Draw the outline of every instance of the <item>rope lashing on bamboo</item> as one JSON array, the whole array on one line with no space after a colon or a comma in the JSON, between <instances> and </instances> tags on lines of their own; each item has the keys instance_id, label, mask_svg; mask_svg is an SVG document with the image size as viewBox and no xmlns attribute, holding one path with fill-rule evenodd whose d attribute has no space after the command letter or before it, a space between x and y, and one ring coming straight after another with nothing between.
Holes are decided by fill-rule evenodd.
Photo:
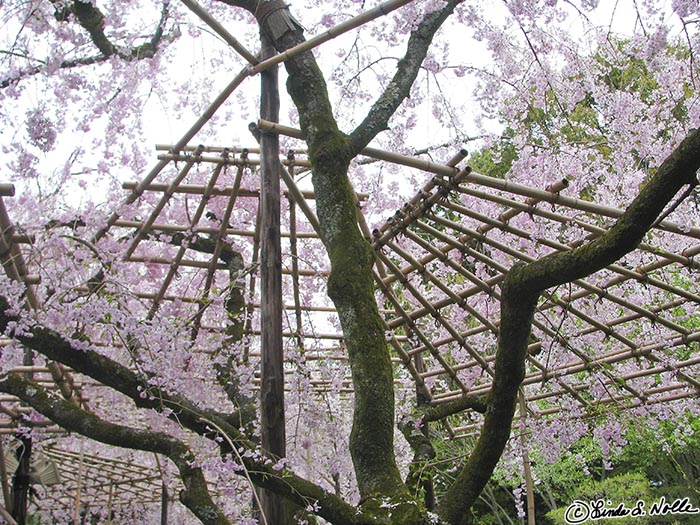
<instances>
[{"instance_id":1,"label":"rope lashing on bamboo","mask_svg":"<svg viewBox=\"0 0 700 525\"><path fill-rule=\"evenodd\" d=\"M272 0L258 3L254 14L261 27L267 32L271 40L275 41L289 31L303 30L301 24L293 17L289 11L289 5L283 0Z\"/></svg>"}]
</instances>

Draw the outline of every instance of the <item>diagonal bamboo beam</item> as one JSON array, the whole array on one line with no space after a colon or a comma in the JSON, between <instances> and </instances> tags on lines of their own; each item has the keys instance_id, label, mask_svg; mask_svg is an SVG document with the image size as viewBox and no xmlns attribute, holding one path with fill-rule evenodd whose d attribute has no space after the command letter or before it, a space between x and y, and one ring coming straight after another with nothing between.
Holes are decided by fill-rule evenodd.
<instances>
[{"instance_id":1,"label":"diagonal bamboo beam","mask_svg":"<svg viewBox=\"0 0 700 525\"><path fill-rule=\"evenodd\" d=\"M161 301L167 292L169 286L178 271L179 265L188 249L188 242L183 241L180 246L165 278L153 300L151 307L146 317L149 320L153 318L160 306ZM188 241L194 238L194 231L202 216L209 200L212 195L214 187L224 166L222 165L217 165L212 174L196 210L190 221L188 231L193 232L188 235Z\"/></svg>"},{"instance_id":2,"label":"diagonal bamboo beam","mask_svg":"<svg viewBox=\"0 0 700 525\"><path fill-rule=\"evenodd\" d=\"M203 21L212 29L230 46L252 65L258 64L259 60L254 54L249 51L215 19L203 8L196 2L192 0L181 0L182 3Z\"/></svg>"},{"instance_id":3,"label":"diagonal bamboo beam","mask_svg":"<svg viewBox=\"0 0 700 525\"><path fill-rule=\"evenodd\" d=\"M364 24L389 13L411 2L413 0L390 0L377 6L331 28L323 33L301 43L267 59L250 68L249 73L252 76L281 63L288 59L315 48L324 43Z\"/></svg>"},{"instance_id":4,"label":"diagonal bamboo beam","mask_svg":"<svg viewBox=\"0 0 700 525\"><path fill-rule=\"evenodd\" d=\"M219 108L242 83L247 77L247 67L237 74L234 78L212 102L192 126L180 139L173 147L173 153L177 152L188 144L193 137L198 133L211 118ZM167 165L169 161L165 160L160 160L151 170L141 182L134 188L132 192L125 200L122 204L127 205L134 203L143 193L146 186L153 182L153 181ZM95 244L103 237L120 217L119 212L114 212L107 221L107 225L99 230L93 237L91 242Z\"/></svg>"},{"instance_id":5,"label":"diagonal bamboo beam","mask_svg":"<svg viewBox=\"0 0 700 525\"><path fill-rule=\"evenodd\" d=\"M191 338L194 342L199 332L201 322L204 312L208 306L208 300L216 269L220 267L219 257L223 248L223 241L226 236L227 226L230 220L239 190L244 169L244 166L239 166L236 171L233 187L224 215L221 219L221 225L214 239L215 243L214 252L210 261L207 265L207 271L198 311L194 317L192 325Z\"/></svg>"}]
</instances>

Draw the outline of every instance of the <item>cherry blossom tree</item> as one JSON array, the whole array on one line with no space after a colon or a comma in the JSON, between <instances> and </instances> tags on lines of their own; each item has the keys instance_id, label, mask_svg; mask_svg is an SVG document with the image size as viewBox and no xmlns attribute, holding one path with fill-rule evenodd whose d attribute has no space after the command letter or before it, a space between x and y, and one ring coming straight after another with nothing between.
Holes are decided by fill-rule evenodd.
<instances>
[{"instance_id":1,"label":"cherry blossom tree","mask_svg":"<svg viewBox=\"0 0 700 525\"><path fill-rule=\"evenodd\" d=\"M145 108L155 97L172 112L199 114L220 82L205 76L182 79L170 65L184 50L178 45L207 38L188 10L174 3L38 1L2 3L5 29L0 75L5 163L2 173L21 189L12 211L14 222L37 237L30 261L42 272L41 308L26 311L27 290L7 279L0 301L0 326L10 341L3 355L0 391L16 396L43 417L97 442L167 457L181 487L180 500L202 524L251 523L242 509L252 501L248 483L286 500L300 521L320 518L332 524L467 524L471 510L501 459L510 438L538 303L547 291L587 277L632 253L664 214L680 208L697 220L691 204L678 201L696 186L700 159L696 62L698 3L688 0L628 9L635 22L624 37L595 22L597 2L421 0L383 3L384 17L361 28L355 39L282 57L291 116L308 148L320 237L330 273L324 287L337 313L352 379L353 405L340 401L339 389L316 403L305 398L302 372L286 406L303 406L309 436L281 458L260 447L252 365L240 357L245 348L243 275L251 269L247 249L230 245L216 255L228 270L228 280L207 298L207 316L214 310L226 333L192 335L192 309L178 301L151 312L132 293L140 281L162 278L164 270L133 276L124 258L130 242L102 232L122 198L121 179L133 172L141 178L148 161L139 140L151 118ZM403 437L396 438L395 368L375 290L375 252L357 225L355 183L372 168L357 159L371 143L408 154L410 141L434 136L428 152L434 156L478 137L480 165L495 169L503 160L508 179L533 185L571 175L576 195L626 209L609 228L565 251L532 253L530 262L511 262L500 287L500 316L491 390L438 405L401 406ZM205 3L207 11L235 30L246 48L266 50L261 59L305 43L305 27L320 32L365 9L364 1L290 6L278 1L230 0ZM436 497L420 472L435 454L426 428L467 410L483 414L479 437L465 458L458 460L456 476ZM11 370L27 350L97 381L108 390L90 411ZM182 246L210 254L217 250L206 236L169 235L162 238L162 251ZM232 55L206 57L220 77L233 76ZM145 195L140 203L127 202L117 212L135 216L157 203ZM257 211L242 204L229 221L254 220ZM231 113L211 124L210 135L226 132ZM382 212L396 207L386 189L376 205ZM192 338L210 350L205 358L192 354ZM76 191L102 193L107 199L75 198ZM238 111L255 111L242 99ZM324 447L311 441L325 432ZM243 65L244 77L256 67ZM184 217L189 210L170 210Z\"/></svg>"}]
</instances>

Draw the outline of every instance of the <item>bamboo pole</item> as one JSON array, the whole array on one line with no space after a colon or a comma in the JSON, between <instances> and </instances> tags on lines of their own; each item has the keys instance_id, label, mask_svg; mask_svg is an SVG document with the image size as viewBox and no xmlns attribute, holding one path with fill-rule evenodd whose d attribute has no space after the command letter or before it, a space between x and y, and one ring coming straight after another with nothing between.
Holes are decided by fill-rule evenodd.
<instances>
[{"instance_id":1,"label":"bamboo pole","mask_svg":"<svg viewBox=\"0 0 700 525\"><path fill-rule=\"evenodd\" d=\"M175 225L169 224L155 223L150 227L151 231L159 231L169 233L181 233L190 232L188 225ZM230 228L226 228L225 234L230 236L255 237L255 230L241 230ZM135 221L117 220L113 225L117 227L132 228L137 229L143 227L143 221ZM194 227L193 232L197 234L206 234L213 235L218 234L220 228L202 226ZM319 239L318 233L313 232L296 232L297 239ZM290 237L291 233L286 231L281 231L281 237Z\"/></svg>"},{"instance_id":2,"label":"bamboo pole","mask_svg":"<svg viewBox=\"0 0 700 525\"><path fill-rule=\"evenodd\" d=\"M113 500L114 484L110 482L109 487L107 506L107 525L111 525L112 521L112 510Z\"/></svg>"},{"instance_id":3,"label":"bamboo pole","mask_svg":"<svg viewBox=\"0 0 700 525\"><path fill-rule=\"evenodd\" d=\"M296 228L296 206L295 201L289 199L289 217L290 233L293 233L290 237L290 249L292 269L292 292L294 307L296 332L299 334L303 331L303 326L301 302L298 271L298 258ZM304 352L304 340L299 336L297 339L297 344L300 352ZM293 178L292 168L290 166L290 175ZM284 309L284 305L281 307Z\"/></svg>"},{"instance_id":4,"label":"bamboo pole","mask_svg":"<svg viewBox=\"0 0 700 525\"><path fill-rule=\"evenodd\" d=\"M174 260L162 257L152 257L132 256L126 261L131 262L151 263L156 264L172 265L173 261ZM211 261L201 261L184 259L179 262L180 267L187 267L208 269L211 265ZM226 265L223 263L216 263L216 269L226 269Z\"/></svg>"},{"instance_id":5,"label":"bamboo pole","mask_svg":"<svg viewBox=\"0 0 700 525\"><path fill-rule=\"evenodd\" d=\"M80 519L81 495L84 469L83 452L83 443L81 440L80 453L80 457L78 466L77 479L77 483L75 491L74 504L74 517L73 521L74 525L79 525Z\"/></svg>"},{"instance_id":6,"label":"bamboo pole","mask_svg":"<svg viewBox=\"0 0 700 525\"><path fill-rule=\"evenodd\" d=\"M325 32L276 55L261 61L260 63L250 68L250 76L254 75L275 66L288 59L310 50L340 35L388 13L408 3L413 0L390 0L377 6L331 28Z\"/></svg>"},{"instance_id":7,"label":"bamboo pole","mask_svg":"<svg viewBox=\"0 0 700 525\"><path fill-rule=\"evenodd\" d=\"M216 157L202 156L197 159L200 162L216 164L235 165L239 165L243 164L247 165L256 166L260 165L260 160L252 159L228 159L220 156ZM185 162L192 159L190 155L166 153L157 156L158 160L165 160L177 162ZM310 167L311 165L310 161L306 160L297 160L296 165L304 167ZM279 160L285 166L289 165L289 160Z\"/></svg>"},{"instance_id":8,"label":"bamboo pole","mask_svg":"<svg viewBox=\"0 0 700 525\"><path fill-rule=\"evenodd\" d=\"M528 525L536 525L535 516L534 487L531 469L531 464L528 452L526 437L525 427L527 419L527 413L525 397L522 388L519 393L519 400L520 422L521 428L520 437L524 475L526 487L527 515Z\"/></svg>"},{"instance_id":9,"label":"bamboo pole","mask_svg":"<svg viewBox=\"0 0 700 525\"><path fill-rule=\"evenodd\" d=\"M206 269L225 270L229 267L223 262L213 264L212 260L208 261L191 260L182 258L178 263L180 267L201 268ZM173 264L173 259L162 257L151 256L147 257L137 256L132 256L127 262L137 262L153 264L161 264L169 266ZM298 275L302 277L329 277L330 271L320 271L303 269L299 269ZM281 271L283 275L290 275L292 270L284 266ZM152 294L141 296L144 298L151 298L155 296ZM80 290L86 289L83 287L76 288ZM206 290L206 284L202 289ZM212 280L208 278L206 281ZM198 301L202 301L201 297Z\"/></svg>"},{"instance_id":10,"label":"bamboo pole","mask_svg":"<svg viewBox=\"0 0 700 525\"><path fill-rule=\"evenodd\" d=\"M206 185L186 184L181 184L173 189L173 194L203 195L206 190ZM283 195L295 197L300 196L307 200L311 200L315 199L315 192L307 190L300 190L293 184L294 189L283 192ZM170 185L162 183L152 183L144 186L143 191L149 191L162 192L167 190ZM254 190L243 188L239 188L239 197L254 198L259 198L260 194L259 190ZM232 191L232 187L214 187L212 190L212 196L230 196ZM139 183L131 181L122 183L122 188L128 190L133 190L137 187ZM363 201L369 197L369 193L358 193L358 198ZM117 219L116 223L125 222ZM249 165L249 163L235 165ZM192 160L189 156L187 159Z\"/></svg>"},{"instance_id":11,"label":"bamboo pole","mask_svg":"<svg viewBox=\"0 0 700 525\"><path fill-rule=\"evenodd\" d=\"M248 286L248 299L246 307L246 319L243 333L249 335L253 333L253 316L254 310L252 305L254 301L257 281L256 278L257 272L250 272ZM260 227L261 223L260 216L260 205L257 209L255 225L255 234L253 237L252 257L251 264L257 266L259 263L260 249ZM247 337L244 341L243 362L247 364L249 361L251 342Z\"/></svg>"},{"instance_id":12,"label":"bamboo pole","mask_svg":"<svg viewBox=\"0 0 700 525\"><path fill-rule=\"evenodd\" d=\"M173 152L177 152L188 144L191 139L197 134L210 119L220 107L248 76L247 67L240 72L236 76L213 101L192 126L173 147ZM128 205L134 203L143 193L144 187L150 184L160 173L169 161L164 160L160 160L125 200L123 204ZM109 218L106 226L99 230L93 237L91 242L95 244L106 234L114 223L120 216L118 212L114 212Z\"/></svg>"},{"instance_id":13,"label":"bamboo pole","mask_svg":"<svg viewBox=\"0 0 700 525\"><path fill-rule=\"evenodd\" d=\"M208 304L208 299L214 279L215 270L218 268L227 269L227 265L218 262L226 232L227 226L231 217L241 183L244 166L239 166L234 180L233 189L222 218L219 231L215 237L215 248L210 261L206 264L207 272L203 289L202 296L198 311L192 323L191 339L194 341L197 337L204 312Z\"/></svg>"},{"instance_id":14,"label":"bamboo pole","mask_svg":"<svg viewBox=\"0 0 700 525\"><path fill-rule=\"evenodd\" d=\"M203 8L199 4L192 0L181 0L183 4L195 14L211 28L228 44L246 60L250 64L254 65L259 62L258 58L249 51L236 39L216 20Z\"/></svg>"},{"instance_id":15,"label":"bamboo pole","mask_svg":"<svg viewBox=\"0 0 700 525\"><path fill-rule=\"evenodd\" d=\"M283 166L279 166L279 172L281 177L288 189L287 195L294 199L296 203L302 211L311 225L318 238L320 238L320 226L318 219L313 211L306 201L308 193L306 194L299 189L294 180Z\"/></svg>"},{"instance_id":16,"label":"bamboo pole","mask_svg":"<svg viewBox=\"0 0 700 525\"><path fill-rule=\"evenodd\" d=\"M0 483L2 490L4 507L3 507L3 511L6 507L11 509L12 499L8 479L8 474L6 466L5 454L4 447L0 441ZM3 513L3 519L5 516Z\"/></svg>"},{"instance_id":17,"label":"bamboo pole","mask_svg":"<svg viewBox=\"0 0 700 525\"><path fill-rule=\"evenodd\" d=\"M204 153L234 154L240 154L244 153L251 154L259 154L261 150L257 147L225 146L186 145L176 150L174 146L169 144L161 144L157 143L155 146L155 151L165 151L169 153L176 151L191 153L195 151L201 151Z\"/></svg>"},{"instance_id":18,"label":"bamboo pole","mask_svg":"<svg viewBox=\"0 0 700 525\"><path fill-rule=\"evenodd\" d=\"M508 180L483 175L472 171L464 183L471 183L490 188L543 201L581 211L600 215L607 218L617 219L625 212L621 209L610 207L579 199L568 197L537 189ZM368 147L362 150L361 154L372 158L397 164L448 177L455 172L455 168L441 164ZM655 226L656 228L689 237L700 239L700 228L687 228L665 219ZM278 133L303 140L303 136L299 130L272 122L262 120L257 123L260 129Z\"/></svg>"}]
</instances>

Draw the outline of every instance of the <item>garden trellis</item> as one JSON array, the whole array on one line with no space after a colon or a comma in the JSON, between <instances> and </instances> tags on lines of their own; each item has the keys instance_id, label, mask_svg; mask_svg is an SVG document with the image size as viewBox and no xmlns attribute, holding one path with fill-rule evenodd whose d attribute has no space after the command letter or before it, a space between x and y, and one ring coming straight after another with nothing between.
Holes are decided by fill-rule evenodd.
<instances>
[{"instance_id":1,"label":"garden trellis","mask_svg":"<svg viewBox=\"0 0 700 525\"><path fill-rule=\"evenodd\" d=\"M411 377L427 402L437 405L459 401L463 394L482 394L489 390L494 347L498 331L498 286L510 261L527 260L530 250L514 248L521 242L564 251L570 245L555 237L527 232L527 223L556 232L566 225L586 235L596 235L621 211L566 196L567 180L558 181L540 190L481 175L455 166L462 154L442 165L381 151L367 151L368 157L401 165L403 169L424 169L428 181L412 199L371 232L361 213L362 194L358 196L358 222L376 251L377 298L382 302L387 332L397 362ZM539 305L523 389L529 418L559 415L562 396L575 401L585 414L612 405L617 409L665 402L698 395L698 357L693 355L700 331L679 323L674 313L683 308L692 313L700 299L691 284L699 263L692 258L700 251L699 232L664 219L658 226L659 236L679 238L688 246L679 253L667 250L663 243L645 244L629 258L644 264L616 264L560 293L550 293ZM227 274L226 264L220 260L221 246L205 258L199 251L165 245L154 238L190 232L214 237L221 245L245 246L250 267L245 281L248 337L260 334L255 284L260 232L197 223L207 213L206 202L214 197L232 202L259 199L258 187L242 187L240 180L245 169L254 173L259 163L258 148L185 146L179 153L160 145L159 161L168 161L160 182L124 184L124 189L157 195L155 211L141 221L117 217L110 229L134 240L127 260L134 266L161 265L169 269L159 287L131 291L149 304L148 312L156 312L164 301L179 301L192 305L197 330L220 330L197 315L216 281L215 274ZM284 344L307 347L312 386L321 393L328 384L313 368L313 362L344 361L341 332L314 330L313 315L333 313L329 301L305 302L300 293L308 279L326 279L326 266L304 264L296 252L297 242L321 243L315 231L313 192L301 190L294 180L294 170L309 168L302 148L279 157L286 186L282 196L289 204L288 231L284 231L286 310L291 314ZM13 233L12 223L4 222L4 265L9 276L33 285L19 248L31 240ZM444 425L452 438L469 437L479 427L478 418L467 416L459 422L453 415ZM199 210L189 223L176 224L159 214L163 209L186 205L195 201ZM2 399L3 432L13 432L23 409L14 399ZM68 377L73 386L70 395L80 400L80 382L75 383L69 370L55 376L51 366L17 369L46 376L45 382ZM192 279L191 296L167 291L175 275ZM498 213L488 217L469 204L476 199L496 204ZM205 174L209 184L187 183L190 170ZM261 122L258 127L274 129L298 137L296 130ZM603 303L613 304L619 313L614 317L600 317L595 310L610 311ZM656 387L654 379L665 373L676 380ZM649 295L648 305L632 298L640 289ZM554 346L564 348L563 357L550 358ZM491 317L480 312L483 303L492 303ZM687 347L688 359L677 358L676 351ZM603 390L599 397L590 394L596 382ZM352 382L348 376L342 390L350 395ZM59 431L50 421L33 423ZM149 245L141 256L139 244ZM260 356L254 349L251 360Z\"/></svg>"},{"instance_id":2,"label":"garden trellis","mask_svg":"<svg viewBox=\"0 0 700 525\"><path fill-rule=\"evenodd\" d=\"M341 393L350 411L353 391L342 334L331 301L317 291L329 276L329 262L307 255L323 252L314 194L302 180L311 167L301 131L263 119L251 126L250 144L203 146L193 140L217 110L246 79L407 3L391 1L279 55L260 61L199 6L188 0L185 4L249 62L176 145L158 145L157 165L141 180L124 184L125 198L106 224L84 245L95 252L105 242L127 243L121 264L143 278L141 286L126 290L134 313L148 323L166 317L175 309L185 319L193 360L212 353L209 340L226 338L228 300L236 290L245 299L232 314L241 325L242 360L257 367L264 351L257 340L267 330L260 292L261 245L265 236L259 203L265 191L259 183L264 154L261 136L283 136L292 147L276 153L272 171L279 175L283 189L272 196L282 204L280 280L283 294L274 307L283 312L282 344L277 348L287 380L301 373L311 387L306 396L323 396L331 387ZM422 173L426 183L399 210L389 210L384 224L370 224L362 209L370 194L357 187L357 224L375 254L374 278L376 295L393 355L397 387L414 389L421 404L447 408L442 424L451 440L476 436L482 417L473 397L489 393L499 326L500 284L513 264L573 248L604 233L622 210L566 194L573 179L548 180L538 188L473 172L465 150L440 163L368 147L360 154L377 166L392 165L394 170ZM634 252L590 276L545 292L536 309L521 396L521 419L592 416L601 411L637 408L698 396L700 392L697 309L700 302L696 281L700 243L700 229L686 226L673 205ZM32 287L39 283L40 267L33 268L35 240L16 231L0 199L1 259L9 279L25 284L27 309L41 309ZM143 466L128 474L121 466L92 458L103 466L84 477L93 482L94 498L116 504L117 486L159 494L161 485L157 469ZM81 385L95 386L92 381L55 362L34 364L30 359L15 371L27 374L91 411ZM19 425L43 428L46 435L63 432L49 420L26 421L21 415L30 412L15 397L0 397L0 433L14 433ZM135 350L108 331L91 343L127 354ZM73 473L86 459L52 447L54 460ZM331 362L346 374L339 387L325 372ZM72 292L88 296L99 290L90 281L76 285ZM65 499L77 490L74 485L53 499L60 505L74 505ZM251 377L256 389L265 389L265 371ZM102 280L109 279L110 265L97 260ZM1 198L13 199L14 189L3 184ZM179 373L190 374L188 360Z\"/></svg>"}]
</instances>

